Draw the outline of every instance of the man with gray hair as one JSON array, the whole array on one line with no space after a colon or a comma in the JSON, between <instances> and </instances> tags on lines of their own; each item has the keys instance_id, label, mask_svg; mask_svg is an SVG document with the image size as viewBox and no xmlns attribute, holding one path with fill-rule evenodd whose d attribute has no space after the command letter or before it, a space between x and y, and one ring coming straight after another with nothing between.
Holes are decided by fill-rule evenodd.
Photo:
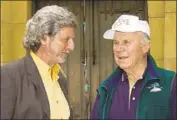
<instances>
[{"instance_id":1,"label":"man with gray hair","mask_svg":"<svg viewBox=\"0 0 177 120\"><path fill-rule=\"evenodd\" d=\"M27 21L26 28L26 33L23 42L24 47L25 47L27 52L26 56L20 59L4 65L1 68L1 119L67 119L72 118L72 111L70 103L68 99L66 81L66 77L60 66L60 64L65 62L67 56L74 48L74 43L76 23L76 19L75 15L66 9L62 7L55 5L44 7L37 11L31 19Z\"/></svg>"},{"instance_id":2,"label":"man with gray hair","mask_svg":"<svg viewBox=\"0 0 177 120\"><path fill-rule=\"evenodd\" d=\"M172 119L176 120L176 73L172 71L161 68L158 67L149 52L150 48L150 30L149 26L147 22L139 19L139 17L132 15L121 15L115 22L112 26L112 28L106 31L103 36L106 39L113 39L113 49L115 61L118 67L114 70L110 76L100 84L97 90L97 95L96 99L91 115L91 119L154 119Z\"/></svg>"}]
</instances>

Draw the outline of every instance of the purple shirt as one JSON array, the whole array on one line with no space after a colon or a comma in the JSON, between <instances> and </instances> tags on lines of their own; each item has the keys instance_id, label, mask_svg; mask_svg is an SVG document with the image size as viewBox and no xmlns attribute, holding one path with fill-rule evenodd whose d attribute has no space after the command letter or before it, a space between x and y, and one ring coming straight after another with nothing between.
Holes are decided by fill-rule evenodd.
<instances>
[{"instance_id":1,"label":"purple shirt","mask_svg":"<svg viewBox=\"0 0 177 120\"><path fill-rule=\"evenodd\" d=\"M121 119L136 119L136 106L138 98L139 98L141 85L142 81L142 79L141 79L137 81L132 89L132 91L130 97L130 105L129 102L129 83L127 77L127 76L124 71L123 75L122 80L121 80L117 83L117 87L113 98L113 102L111 106L110 113L110 120L111 118L114 119L112 118L116 119L114 118ZM117 111L118 112L113 112L113 111Z\"/></svg>"}]
</instances>

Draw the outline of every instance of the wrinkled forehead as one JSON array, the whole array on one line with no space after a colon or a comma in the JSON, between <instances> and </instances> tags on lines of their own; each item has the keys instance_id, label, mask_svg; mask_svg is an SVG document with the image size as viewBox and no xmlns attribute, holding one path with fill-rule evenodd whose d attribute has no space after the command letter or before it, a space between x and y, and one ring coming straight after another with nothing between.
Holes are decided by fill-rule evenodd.
<instances>
[{"instance_id":1,"label":"wrinkled forehead","mask_svg":"<svg viewBox=\"0 0 177 120\"><path fill-rule=\"evenodd\" d=\"M65 37L74 38L75 36L75 28L73 27L65 27L61 28L58 32L59 36L61 37Z\"/></svg>"},{"instance_id":2,"label":"wrinkled forehead","mask_svg":"<svg viewBox=\"0 0 177 120\"><path fill-rule=\"evenodd\" d=\"M119 39L127 39L125 38L129 39L127 38L132 39L136 39L134 38L138 39L142 39L144 37L144 33L142 32L124 32L116 31L114 35L114 40Z\"/></svg>"}]
</instances>

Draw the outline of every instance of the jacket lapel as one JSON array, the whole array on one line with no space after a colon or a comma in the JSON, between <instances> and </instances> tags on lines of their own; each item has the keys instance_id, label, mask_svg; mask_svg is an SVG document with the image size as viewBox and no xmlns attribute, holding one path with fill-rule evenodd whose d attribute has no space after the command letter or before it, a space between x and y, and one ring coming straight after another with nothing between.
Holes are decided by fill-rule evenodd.
<instances>
[{"instance_id":1,"label":"jacket lapel","mask_svg":"<svg viewBox=\"0 0 177 120\"><path fill-rule=\"evenodd\" d=\"M49 103L46 91L45 90L41 77L37 68L31 56L29 54L25 56L25 64L27 72L27 77L29 81L30 79L33 83L34 84L37 95L38 98L40 102L43 107L46 114L45 119L49 119L50 117L50 110Z\"/></svg>"}]
</instances>

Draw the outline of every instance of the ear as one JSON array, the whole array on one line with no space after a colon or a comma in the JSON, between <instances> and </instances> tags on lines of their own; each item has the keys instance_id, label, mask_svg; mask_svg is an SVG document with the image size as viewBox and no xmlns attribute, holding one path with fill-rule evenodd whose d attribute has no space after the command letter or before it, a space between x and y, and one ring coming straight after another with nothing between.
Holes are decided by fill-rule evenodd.
<instances>
[{"instance_id":1,"label":"ear","mask_svg":"<svg viewBox=\"0 0 177 120\"><path fill-rule=\"evenodd\" d=\"M151 44L149 40L148 42L143 45L143 51L144 53L148 53L150 49Z\"/></svg>"},{"instance_id":2,"label":"ear","mask_svg":"<svg viewBox=\"0 0 177 120\"><path fill-rule=\"evenodd\" d=\"M40 40L41 41L41 45L45 46L49 43L47 42L50 41L50 37L48 35L44 35Z\"/></svg>"}]
</instances>

